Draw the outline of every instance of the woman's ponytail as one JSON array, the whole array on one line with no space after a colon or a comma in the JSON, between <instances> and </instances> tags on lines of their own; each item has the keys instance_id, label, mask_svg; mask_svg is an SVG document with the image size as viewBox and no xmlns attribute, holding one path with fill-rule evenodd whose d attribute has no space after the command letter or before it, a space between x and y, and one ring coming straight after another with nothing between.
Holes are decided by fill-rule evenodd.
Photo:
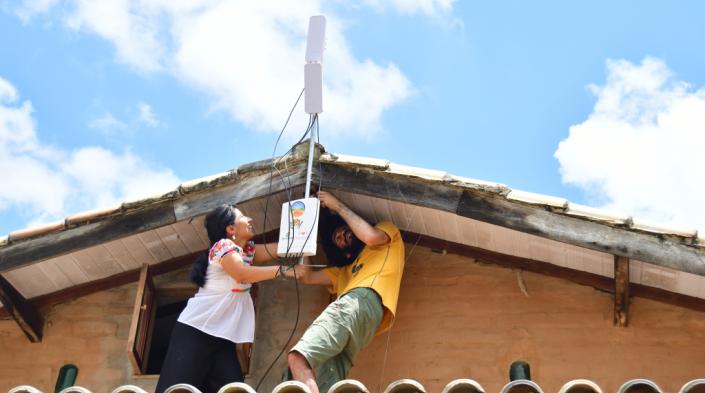
<instances>
[{"instance_id":1,"label":"woman's ponytail","mask_svg":"<svg viewBox=\"0 0 705 393\"><path fill-rule=\"evenodd\" d=\"M197 257L193 264L191 273L190 277L192 282L193 282L200 287L203 287L205 284L205 278L208 265L208 250Z\"/></svg>"}]
</instances>

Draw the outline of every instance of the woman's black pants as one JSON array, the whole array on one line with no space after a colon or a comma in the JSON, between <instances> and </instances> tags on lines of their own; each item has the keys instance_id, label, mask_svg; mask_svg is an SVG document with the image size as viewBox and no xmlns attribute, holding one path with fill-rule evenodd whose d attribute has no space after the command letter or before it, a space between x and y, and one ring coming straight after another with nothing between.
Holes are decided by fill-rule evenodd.
<instances>
[{"instance_id":1,"label":"woman's black pants","mask_svg":"<svg viewBox=\"0 0 705 393\"><path fill-rule=\"evenodd\" d=\"M195 386L204 393L216 393L223 385L233 382L240 382L244 380L237 357L235 345L232 341L210 335L183 323L176 322L170 340L169 346L156 388L155 393L162 393L169 387L179 383L185 383Z\"/></svg>"}]
</instances>

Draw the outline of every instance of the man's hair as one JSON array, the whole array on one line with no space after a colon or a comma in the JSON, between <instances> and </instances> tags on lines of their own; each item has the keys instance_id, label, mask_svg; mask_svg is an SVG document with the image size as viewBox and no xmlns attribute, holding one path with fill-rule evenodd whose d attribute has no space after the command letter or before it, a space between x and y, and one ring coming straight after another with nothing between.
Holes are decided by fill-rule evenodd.
<instances>
[{"instance_id":1,"label":"man's hair","mask_svg":"<svg viewBox=\"0 0 705 393\"><path fill-rule=\"evenodd\" d=\"M353 234L351 245L341 249L337 246L333 239L333 235L336 229L349 225L338 215L333 213L327 208L320 208L319 233L324 252L330 266L342 267L347 266L354 262L359 254L366 245Z\"/></svg>"}]
</instances>

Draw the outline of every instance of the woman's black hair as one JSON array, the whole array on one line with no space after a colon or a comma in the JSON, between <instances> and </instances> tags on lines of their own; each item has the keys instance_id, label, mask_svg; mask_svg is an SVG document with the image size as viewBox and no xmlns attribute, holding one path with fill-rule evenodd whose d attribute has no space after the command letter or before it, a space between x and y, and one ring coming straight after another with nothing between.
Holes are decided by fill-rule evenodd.
<instances>
[{"instance_id":1,"label":"woman's black hair","mask_svg":"<svg viewBox=\"0 0 705 393\"><path fill-rule=\"evenodd\" d=\"M235 206L224 204L217 207L207 214L204 221L204 225L206 229L210 243L209 249L198 257L194 262L191 273L191 280L200 287L205 286L205 280L208 263L208 255L211 247L220 240L228 237L226 230L227 226L234 224L236 217Z\"/></svg>"},{"instance_id":2,"label":"woman's black hair","mask_svg":"<svg viewBox=\"0 0 705 393\"><path fill-rule=\"evenodd\" d=\"M334 242L333 238L333 234L336 229L348 225L339 215L333 213L327 208L320 208L319 232L321 243L329 265L331 266L342 267L349 265L354 262L357 257L364 247L366 245L353 234L352 239L352 244L344 249L340 249Z\"/></svg>"}]
</instances>

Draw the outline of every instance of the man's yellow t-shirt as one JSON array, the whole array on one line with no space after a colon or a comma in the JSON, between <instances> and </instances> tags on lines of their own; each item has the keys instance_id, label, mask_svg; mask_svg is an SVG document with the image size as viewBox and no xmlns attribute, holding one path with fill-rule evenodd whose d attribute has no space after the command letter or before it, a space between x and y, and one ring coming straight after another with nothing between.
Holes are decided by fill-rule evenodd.
<instances>
[{"instance_id":1,"label":"man's yellow t-shirt","mask_svg":"<svg viewBox=\"0 0 705 393\"><path fill-rule=\"evenodd\" d=\"M392 327L398 301L399 292L404 266L404 244L398 228L390 222L382 222L374 226L386 233L391 240L388 244L373 247L365 246L354 262L348 266L327 268L323 270L332 281L331 292L339 297L354 288L365 287L373 289L381 298L384 308L384 315L376 334L382 333Z\"/></svg>"}]
</instances>

